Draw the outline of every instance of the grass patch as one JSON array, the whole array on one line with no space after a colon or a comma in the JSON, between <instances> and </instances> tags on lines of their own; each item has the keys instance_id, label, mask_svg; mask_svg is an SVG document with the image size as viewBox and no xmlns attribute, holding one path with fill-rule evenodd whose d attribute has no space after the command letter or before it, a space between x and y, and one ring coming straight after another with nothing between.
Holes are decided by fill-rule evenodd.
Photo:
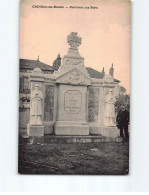
<instances>
[{"instance_id":1,"label":"grass patch","mask_svg":"<svg viewBox=\"0 0 149 195\"><path fill-rule=\"evenodd\" d=\"M58 144L20 144L19 147L19 170L18 168L20 174L68 174L99 175L124 175L128 174L129 162L129 142L119 143L114 143L108 142L110 143L80 143L62 144L56 143Z\"/></svg>"}]
</instances>

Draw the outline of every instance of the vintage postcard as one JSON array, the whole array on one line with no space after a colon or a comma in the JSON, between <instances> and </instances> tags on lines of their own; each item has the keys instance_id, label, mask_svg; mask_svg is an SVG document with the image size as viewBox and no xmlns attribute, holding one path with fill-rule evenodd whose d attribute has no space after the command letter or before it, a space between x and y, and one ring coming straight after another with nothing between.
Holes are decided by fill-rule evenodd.
<instances>
[{"instance_id":1,"label":"vintage postcard","mask_svg":"<svg viewBox=\"0 0 149 195\"><path fill-rule=\"evenodd\" d=\"M19 143L18 172L21 174L41 174L94 175L127 175L129 172L129 141L130 127L129 119L130 109L130 55L131 21L131 2L127 0L21 0L20 5L20 30L19 89Z\"/></svg>"}]
</instances>

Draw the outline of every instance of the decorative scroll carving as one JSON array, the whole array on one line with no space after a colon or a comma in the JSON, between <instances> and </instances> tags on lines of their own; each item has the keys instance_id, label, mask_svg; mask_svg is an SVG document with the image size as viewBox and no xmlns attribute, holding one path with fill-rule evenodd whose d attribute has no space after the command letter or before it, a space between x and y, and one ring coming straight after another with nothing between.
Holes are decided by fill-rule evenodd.
<instances>
[{"instance_id":1,"label":"decorative scroll carving","mask_svg":"<svg viewBox=\"0 0 149 195\"><path fill-rule=\"evenodd\" d=\"M89 78L81 73L76 69L73 70L61 76L61 78L59 78L58 77L57 82L62 83L66 83L76 85L90 85L91 81Z\"/></svg>"}]
</instances>

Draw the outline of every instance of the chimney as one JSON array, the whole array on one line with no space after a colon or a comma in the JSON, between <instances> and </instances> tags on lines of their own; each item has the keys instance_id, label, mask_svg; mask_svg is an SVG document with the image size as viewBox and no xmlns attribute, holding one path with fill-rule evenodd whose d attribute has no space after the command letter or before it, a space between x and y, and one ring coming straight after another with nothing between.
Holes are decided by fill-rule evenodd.
<instances>
[{"instance_id":1,"label":"chimney","mask_svg":"<svg viewBox=\"0 0 149 195\"><path fill-rule=\"evenodd\" d=\"M39 60L39 56L38 54L37 62L37 66L38 68Z\"/></svg>"},{"instance_id":2,"label":"chimney","mask_svg":"<svg viewBox=\"0 0 149 195\"><path fill-rule=\"evenodd\" d=\"M58 54L56 59L55 59L53 63L53 67L54 67L58 70L61 65L61 59L60 54Z\"/></svg>"},{"instance_id":3,"label":"chimney","mask_svg":"<svg viewBox=\"0 0 149 195\"><path fill-rule=\"evenodd\" d=\"M114 74L113 62L112 65L110 69L109 70L109 76L110 74L113 78Z\"/></svg>"},{"instance_id":4,"label":"chimney","mask_svg":"<svg viewBox=\"0 0 149 195\"><path fill-rule=\"evenodd\" d=\"M104 77L105 74L104 67L103 66L102 73Z\"/></svg>"},{"instance_id":5,"label":"chimney","mask_svg":"<svg viewBox=\"0 0 149 195\"><path fill-rule=\"evenodd\" d=\"M38 62L39 60L39 54L37 60Z\"/></svg>"}]
</instances>

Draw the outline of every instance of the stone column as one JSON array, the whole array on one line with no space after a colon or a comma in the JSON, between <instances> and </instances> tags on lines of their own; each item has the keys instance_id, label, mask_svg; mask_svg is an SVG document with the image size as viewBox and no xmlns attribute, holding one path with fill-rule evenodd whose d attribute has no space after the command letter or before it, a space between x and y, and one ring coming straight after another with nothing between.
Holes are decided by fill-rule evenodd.
<instances>
[{"instance_id":1,"label":"stone column","mask_svg":"<svg viewBox=\"0 0 149 195\"><path fill-rule=\"evenodd\" d=\"M30 105L30 120L28 125L27 126L27 134L30 136L36 137L40 137L44 136L43 116L44 99L43 94L43 90L42 92L43 86L43 82L44 80L41 69L37 68L35 68L30 76L31 88Z\"/></svg>"}]
</instances>

